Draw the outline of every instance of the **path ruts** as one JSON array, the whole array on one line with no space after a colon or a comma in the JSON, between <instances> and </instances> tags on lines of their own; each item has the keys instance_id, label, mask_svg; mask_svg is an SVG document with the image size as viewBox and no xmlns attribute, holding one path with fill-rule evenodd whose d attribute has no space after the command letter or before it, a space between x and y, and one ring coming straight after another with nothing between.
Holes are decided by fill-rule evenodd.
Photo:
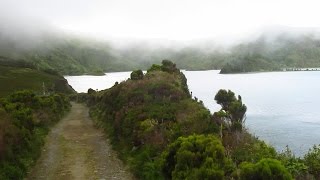
<instances>
[{"instance_id":1,"label":"path ruts","mask_svg":"<svg viewBox=\"0 0 320 180\"><path fill-rule=\"evenodd\" d=\"M34 179L57 179L69 180L74 179L79 180L83 179L87 180L96 179L133 179L131 174L125 169L123 164L117 157L107 139L102 131L94 127L93 123L88 114L88 109L85 105L74 103L73 102L71 110L66 117L53 127L48 136L40 158L37 162L35 166L29 174L27 179L33 180Z\"/></svg>"}]
</instances>

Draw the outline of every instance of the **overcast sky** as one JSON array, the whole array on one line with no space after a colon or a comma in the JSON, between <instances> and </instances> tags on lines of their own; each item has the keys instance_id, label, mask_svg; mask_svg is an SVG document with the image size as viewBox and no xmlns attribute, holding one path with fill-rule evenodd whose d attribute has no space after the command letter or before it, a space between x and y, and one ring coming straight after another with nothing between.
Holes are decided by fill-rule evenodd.
<instances>
[{"instance_id":1,"label":"overcast sky","mask_svg":"<svg viewBox=\"0 0 320 180\"><path fill-rule=\"evenodd\" d=\"M30 24L41 21L72 32L87 34L100 37L111 38L159 39L182 40L225 38L237 38L247 36L254 32L258 32L266 28L276 26L280 26L304 28L320 28L320 2L309 0L209 0L0 0L0 21L0 29L5 23L6 19L17 23Z\"/></svg>"}]
</instances>

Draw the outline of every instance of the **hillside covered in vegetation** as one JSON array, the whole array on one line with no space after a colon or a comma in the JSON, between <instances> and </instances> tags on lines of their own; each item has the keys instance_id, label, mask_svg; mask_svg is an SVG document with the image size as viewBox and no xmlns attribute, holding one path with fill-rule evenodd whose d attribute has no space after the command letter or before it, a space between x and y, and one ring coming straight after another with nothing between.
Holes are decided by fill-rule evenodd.
<instances>
[{"instance_id":1,"label":"hillside covered in vegetation","mask_svg":"<svg viewBox=\"0 0 320 180\"><path fill-rule=\"evenodd\" d=\"M32 167L39 156L41 152L41 149L44 143L44 139L49 130L50 127L63 117L64 114L69 110L70 106L68 98L61 94L53 94L49 96L38 96L31 91L23 90L25 91L19 91L11 94L5 98L0 98L0 179L4 180L19 179L23 179L30 167Z\"/></svg>"},{"instance_id":2,"label":"hillside covered in vegetation","mask_svg":"<svg viewBox=\"0 0 320 180\"><path fill-rule=\"evenodd\" d=\"M134 43L124 47L119 47L111 42L95 40L72 35L68 35L56 33L44 33L39 37L32 37L23 34L13 38L0 33L0 56L6 57L15 60L23 60L30 63L38 69L52 69L63 75L80 75L85 74L100 75L104 75L104 72L129 71L136 69L147 69L153 64L164 58L175 59L179 68L192 70L209 69L221 69L225 58L224 54L214 50L216 48L210 48L210 51L205 51L200 47L194 46L178 48L174 47L170 48L156 45L151 45L143 42L135 44Z\"/></svg>"},{"instance_id":3,"label":"hillside covered in vegetation","mask_svg":"<svg viewBox=\"0 0 320 180\"><path fill-rule=\"evenodd\" d=\"M80 75L85 74L102 75L106 72L123 71L131 71L135 69L147 69L153 64L163 59L175 59L178 68L189 70L201 70L222 69L221 73L234 73L268 71L277 71L283 68L303 68L320 67L320 61L319 57L320 53L320 41L317 34L309 33L292 35L292 33L286 31L281 33L267 32L256 38L246 41L239 42L226 46L222 46L215 42L208 40L203 42L184 44L175 43L168 45L155 44L144 42L132 42L121 46L114 42L103 40L96 40L73 35L69 35L57 32L51 33L44 33L36 37L23 34L12 37L5 34L0 31L0 56L11 58L13 60L23 60L30 63L38 69L42 70L49 69L53 69L63 75Z\"/></svg>"},{"instance_id":4,"label":"hillside covered in vegetation","mask_svg":"<svg viewBox=\"0 0 320 180\"><path fill-rule=\"evenodd\" d=\"M83 40L80 38L72 38L74 37L55 33L46 33L38 37L30 37L27 35L19 35L15 38L0 33L0 55L14 60L22 60L32 64L35 68L43 70L48 69L52 69L64 75L94 74L101 75L107 71L113 71L126 70L128 62L125 61L119 62L117 58L110 52L110 46L106 43L101 43L94 41Z\"/></svg>"},{"instance_id":5,"label":"hillside covered in vegetation","mask_svg":"<svg viewBox=\"0 0 320 180\"><path fill-rule=\"evenodd\" d=\"M0 85L1 83L0 90L0 98L8 95L14 91L27 89L32 90L39 94L47 93L73 93L75 92L64 77L60 75L56 72L51 70L38 70L31 64L24 61L19 61L6 58L0 56Z\"/></svg>"},{"instance_id":6,"label":"hillside covered in vegetation","mask_svg":"<svg viewBox=\"0 0 320 180\"><path fill-rule=\"evenodd\" d=\"M243 104L241 96L236 97L232 91L221 90L212 99L221 105L221 110L213 114L196 98L192 98L188 90L185 76L177 69L175 64L170 61L164 60L161 65L153 65L145 75L141 70L132 72L131 78L126 81L115 84L112 88L98 92L88 90L87 102L91 108L91 115L96 121L99 126L104 127L111 140L114 147L120 154L121 158L129 165L133 173L140 179L265 179L305 179L320 178L318 164L320 158L319 147L316 147L307 154L304 159L296 158L288 149L282 153L277 153L274 148L257 139L247 132L244 123L247 107Z\"/></svg>"},{"instance_id":7,"label":"hillside covered in vegetation","mask_svg":"<svg viewBox=\"0 0 320 180\"><path fill-rule=\"evenodd\" d=\"M221 73L239 73L248 72L271 71L279 71L285 68L307 68L320 67L320 42L319 38L315 35L310 34L306 35L299 35L294 36L283 33L271 38L266 35L262 36L258 39L249 43L245 43L234 47L231 52L230 57L227 63L222 67Z\"/></svg>"}]
</instances>

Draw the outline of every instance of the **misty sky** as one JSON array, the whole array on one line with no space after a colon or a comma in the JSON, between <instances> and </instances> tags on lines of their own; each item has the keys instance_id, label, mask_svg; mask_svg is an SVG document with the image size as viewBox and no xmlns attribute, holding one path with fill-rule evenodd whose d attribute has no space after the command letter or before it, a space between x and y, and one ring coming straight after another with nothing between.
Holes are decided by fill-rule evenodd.
<instances>
[{"instance_id":1,"label":"misty sky","mask_svg":"<svg viewBox=\"0 0 320 180\"><path fill-rule=\"evenodd\" d=\"M30 24L35 23L53 25L61 29L67 30L72 32L107 38L159 39L182 40L232 38L237 38L247 36L254 32L258 32L266 28L277 26L305 28L320 28L320 2L316 1L306 0L297 1L293 0L189 0L0 0L0 27L5 28L6 22L26 24Z\"/></svg>"}]
</instances>

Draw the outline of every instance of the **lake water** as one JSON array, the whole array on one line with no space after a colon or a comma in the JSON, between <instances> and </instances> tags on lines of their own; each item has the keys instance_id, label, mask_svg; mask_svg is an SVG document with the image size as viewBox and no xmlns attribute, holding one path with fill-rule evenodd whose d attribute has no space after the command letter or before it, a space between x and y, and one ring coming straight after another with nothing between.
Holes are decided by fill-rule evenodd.
<instances>
[{"instance_id":1,"label":"lake water","mask_svg":"<svg viewBox=\"0 0 320 180\"><path fill-rule=\"evenodd\" d=\"M184 71L188 81L189 89L198 99L203 101L206 107L212 112L219 110L220 106L215 103L214 97L219 89L229 89L242 96L242 100L248 106L246 125L250 132L262 139L273 146L279 151L283 150L287 144L298 157L304 154L315 144L320 144L320 110L319 106L320 100L320 71L306 72L277 72L259 73L237 74L223 75L214 69L210 71ZM116 73L108 73L104 76L67 76L65 77L77 92L86 92L88 88L96 89L100 90L111 87L116 81L120 82L129 78L131 72L120 72Z\"/></svg>"},{"instance_id":2,"label":"lake water","mask_svg":"<svg viewBox=\"0 0 320 180\"><path fill-rule=\"evenodd\" d=\"M107 75L103 76L93 76L89 75L75 76L65 76L65 77L70 85L78 92L87 92L89 88L91 88L95 90L101 90L112 87L115 83L116 82L120 82L125 80L129 78L131 73L132 72L116 72L112 73L104 73Z\"/></svg>"}]
</instances>

